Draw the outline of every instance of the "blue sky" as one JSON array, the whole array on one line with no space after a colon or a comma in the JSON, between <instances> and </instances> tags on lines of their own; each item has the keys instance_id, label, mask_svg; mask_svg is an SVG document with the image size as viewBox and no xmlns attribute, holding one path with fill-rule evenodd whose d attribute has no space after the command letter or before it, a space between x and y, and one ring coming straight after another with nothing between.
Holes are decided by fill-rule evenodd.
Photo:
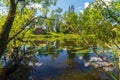
<instances>
[{"instance_id":1,"label":"blue sky","mask_svg":"<svg viewBox=\"0 0 120 80\"><path fill-rule=\"evenodd\" d=\"M68 10L69 5L74 5L75 8L75 12L77 12L81 10L84 10L85 6L85 4L93 2L95 0L58 0L57 4L55 5L57 6L51 6L50 8L51 10L56 9L59 7L61 7L63 10L63 12ZM3 13L6 9L2 7L0 7L0 14L3 10ZM42 7L38 4L33 5L35 6L36 5L38 7ZM2 4L1 3L1 5L2 5ZM31 4L31 6L32 6L32 5Z\"/></svg>"},{"instance_id":2,"label":"blue sky","mask_svg":"<svg viewBox=\"0 0 120 80\"><path fill-rule=\"evenodd\" d=\"M68 10L69 5L74 5L75 9L75 12L78 12L80 10L84 10L85 4L87 4L89 2L93 2L95 0L58 0L57 4L55 5L57 6L51 6L50 8L51 10L56 9L59 7L61 7L63 10L63 12ZM0 13L5 12L3 11L7 9L3 8L3 7L4 6L0 7ZM38 8L40 5L36 4L35 4ZM0 3L0 5L4 5L2 4Z\"/></svg>"},{"instance_id":3,"label":"blue sky","mask_svg":"<svg viewBox=\"0 0 120 80\"><path fill-rule=\"evenodd\" d=\"M63 9L63 13L64 11L67 11L69 6L69 5L74 5L75 8L75 12L82 11L85 9L85 6L87 6L88 5L88 3L90 3L96 0L58 0L58 1L57 3L56 6L52 6L50 7L50 10L54 10L54 9L57 9L58 7L61 7ZM0 7L0 14L3 12L3 13L8 13L6 11L8 8L4 6L4 4L2 2L0 2L0 5L1 7ZM42 6L39 3L32 4L30 6L35 8L41 8ZM109 2L113 0L102 0L106 2ZM2 6L1 5L2 5Z\"/></svg>"},{"instance_id":4,"label":"blue sky","mask_svg":"<svg viewBox=\"0 0 120 80\"><path fill-rule=\"evenodd\" d=\"M75 9L75 12L78 12L78 10L84 10L85 4L89 2L90 2L90 3L94 1L95 0L58 0L58 2L56 6L52 6L51 9L57 9L59 7L63 8L63 11L67 11L69 6L70 5L74 5Z\"/></svg>"}]
</instances>

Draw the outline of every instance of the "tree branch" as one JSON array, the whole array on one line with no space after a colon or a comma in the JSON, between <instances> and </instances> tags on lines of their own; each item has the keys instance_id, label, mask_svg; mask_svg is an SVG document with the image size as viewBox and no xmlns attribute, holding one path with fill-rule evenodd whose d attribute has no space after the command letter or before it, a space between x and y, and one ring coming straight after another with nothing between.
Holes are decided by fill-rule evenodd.
<instances>
[{"instance_id":1,"label":"tree branch","mask_svg":"<svg viewBox=\"0 0 120 80\"><path fill-rule=\"evenodd\" d=\"M0 35L0 57L3 55L5 50L6 50L8 42L10 30L11 30L14 20L16 12L16 9L17 5L15 4L15 0L9 0L10 2L10 6L8 14L5 22L3 26L2 25L2 29Z\"/></svg>"},{"instance_id":2,"label":"tree branch","mask_svg":"<svg viewBox=\"0 0 120 80\"><path fill-rule=\"evenodd\" d=\"M40 16L38 17L32 17L23 27L23 28L10 38L9 39L8 41L10 42L12 40L22 32L24 31L26 27L30 25L32 22L38 18L41 18L51 20L56 20L54 19L49 18L41 16ZM35 24L31 25L32 26Z\"/></svg>"},{"instance_id":3,"label":"tree branch","mask_svg":"<svg viewBox=\"0 0 120 80\"><path fill-rule=\"evenodd\" d=\"M20 0L17 0L15 4L17 5L19 1Z\"/></svg>"},{"instance_id":4,"label":"tree branch","mask_svg":"<svg viewBox=\"0 0 120 80\"><path fill-rule=\"evenodd\" d=\"M108 7L104 1L101 2L106 6L108 13L112 19L114 19L119 25L120 23L120 21L118 21L118 18L112 14L110 10L109 9L109 5Z\"/></svg>"}]
</instances>

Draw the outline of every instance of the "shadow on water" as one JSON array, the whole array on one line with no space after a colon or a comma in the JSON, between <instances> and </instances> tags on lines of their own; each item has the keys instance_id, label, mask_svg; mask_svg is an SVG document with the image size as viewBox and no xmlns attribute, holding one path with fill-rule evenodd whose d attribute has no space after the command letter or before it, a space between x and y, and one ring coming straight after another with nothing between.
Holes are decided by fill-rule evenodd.
<instances>
[{"instance_id":1,"label":"shadow on water","mask_svg":"<svg viewBox=\"0 0 120 80\"><path fill-rule=\"evenodd\" d=\"M26 56L21 62L18 69L10 76L8 80L113 80L113 78L107 73L110 72L114 74L114 75L118 75L119 73L118 69L112 63L113 59L111 55L113 54L108 51L108 48L106 52L101 51L101 47L96 47L96 51L100 51L100 55L99 53L99 55L94 52L95 51L90 48L82 47L79 42L80 41L68 41L64 40L66 41L35 41L35 44L37 44L37 47L34 49L35 51L34 55L32 52L31 54ZM2 73L2 69L0 73ZM2 77L5 78L7 77ZM4 80L6 79L1 79Z\"/></svg>"}]
</instances>

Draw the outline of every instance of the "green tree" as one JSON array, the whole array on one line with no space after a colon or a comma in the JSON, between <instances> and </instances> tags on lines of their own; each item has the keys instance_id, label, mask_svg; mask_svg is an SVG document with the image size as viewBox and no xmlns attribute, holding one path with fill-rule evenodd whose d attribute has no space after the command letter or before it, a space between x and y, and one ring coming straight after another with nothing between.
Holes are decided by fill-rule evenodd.
<instances>
[{"instance_id":1,"label":"green tree","mask_svg":"<svg viewBox=\"0 0 120 80\"><path fill-rule=\"evenodd\" d=\"M28 10L27 5L29 6L29 3L35 4L34 3L42 4L43 7L46 8L50 6L51 4L54 5L55 5L57 0L31 0L33 1L29 0L5 0L7 1L0 0L1 1L2 1L7 5L5 6L9 6L9 8L8 12L7 17L4 18L6 18L0 27L1 28L0 35L0 58L4 55L8 45L10 42L11 41L21 33L24 31L25 31L26 27L34 25L32 22L37 19L40 18L48 18L44 16L37 16L35 15L36 11L36 9L39 10L36 8L32 8ZM22 57L19 57L17 61L13 66L11 62L10 61L10 66L7 66L5 72L6 75L9 75L17 69L15 68L20 61L21 61ZM21 6L22 4L22 8Z\"/></svg>"},{"instance_id":2,"label":"green tree","mask_svg":"<svg viewBox=\"0 0 120 80\"><path fill-rule=\"evenodd\" d=\"M25 10L26 6L29 2L34 2L32 3L37 2L38 2L42 4L46 7L49 7L51 3L52 4L55 4L56 2L56 0L52 1L53 0L31 0L33 1L25 0L16 0L18 1L14 0L9 0L8 3L9 6L10 4L9 13L8 11L8 16L7 16L5 21L2 27L0 34L0 57L3 55L8 43L9 43L10 39L9 40L10 36L9 35L12 28L14 24L13 24L15 20L17 12L16 12L18 8L19 7L17 7L19 3L24 2L23 6L21 10L25 9L23 10ZM27 23L23 23L26 25L22 25L22 28L24 28L30 24L30 23L36 19L36 16L35 18L33 14L32 17L28 18L28 19ZM21 21L19 20L17 21L15 22L17 22ZM7 1L4 2L7 3ZM43 17L38 17L41 18ZM24 21L23 19L22 21ZM26 16L27 18L27 15Z\"/></svg>"},{"instance_id":3,"label":"green tree","mask_svg":"<svg viewBox=\"0 0 120 80\"><path fill-rule=\"evenodd\" d=\"M113 30L115 26L114 26L112 22L108 21L110 20L106 18L107 17L102 14L106 11L106 8L104 9L105 6L102 4L100 3L103 1L96 0L94 3L90 4L88 8L86 8L83 14L81 12L79 15L79 21L78 21L81 31L82 31L81 34L82 35L84 39L87 38L87 39L85 39L90 41L88 38L90 38L90 37L94 39L92 40L99 40L105 42L109 42L115 39L116 37L116 32Z\"/></svg>"},{"instance_id":4,"label":"green tree","mask_svg":"<svg viewBox=\"0 0 120 80\"><path fill-rule=\"evenodd\" d=\"M52 10L50 14L50 18L52 19L56 19L54 20L48 20L46 19L45 21L47 29L47 31L54 32L59 32L60 31L59 28L61 27L59 27L61 23L61 15L62 9L61 8L57 8L59 9Z\"/></svg>"},{"instance_id":5,"label":"green tree","mask_svg":"<svg viewBox=\"0 0 120 80\"><path fill-rule=\"evenodd\" d=\"M63 14L62 21L63 21L61 25L61 31L65 33L77 33L78 31L78 17L77 13L74 12L74 6L73 5L69 7L68 12L66 12Z\"/></svg>"}]
</instances>

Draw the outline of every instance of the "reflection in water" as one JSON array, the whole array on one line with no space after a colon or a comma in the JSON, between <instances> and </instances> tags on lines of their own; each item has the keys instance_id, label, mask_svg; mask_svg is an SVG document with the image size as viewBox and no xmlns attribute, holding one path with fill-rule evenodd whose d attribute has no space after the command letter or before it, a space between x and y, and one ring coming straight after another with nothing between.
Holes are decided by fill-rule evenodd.
<instances>
[{"instance_id":1,"label":"reflection in water","mask_svg":"<svg viewBox=\"0 0 120 80\"><path fill-rule=\"evenodd\" d=\"M108 52L106 53L98 55L89 49L80 48L83 46L80 46L79 41L56 41L52 42L48 41L38 41L35 43L39 46L34 50L36 51L34 55L33 53L25 58L21 64L23 66L19 68L18 69L13 75L10 76L14 79L12 80L114 80L106 73L110 71L111 72L115 75L118 75L118 70L115 65L111 63L106 60L105 59L107 59L110 61L113 61L111 57L111 54L113 54ZM109 55L107 54L109 53ZM44 44L46 45L43 45Z\"/></svg>"}]
</instances>

